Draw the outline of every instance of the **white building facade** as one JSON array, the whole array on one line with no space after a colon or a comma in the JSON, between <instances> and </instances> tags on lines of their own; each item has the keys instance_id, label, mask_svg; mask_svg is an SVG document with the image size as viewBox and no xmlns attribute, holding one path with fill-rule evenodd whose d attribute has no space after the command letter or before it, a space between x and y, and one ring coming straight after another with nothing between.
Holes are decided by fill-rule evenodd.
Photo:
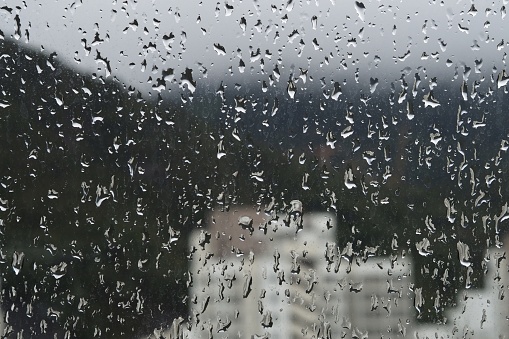
<instances>
[{"instance_id":1,"label":"white building facade","mask_svg":"<svg viewBox=\"0 0 509 339\"><path fill-rule=\"evenodd\" d=\"M213 213L208 217L208 229L198 230L191 238L192 257L191 272L192 280L189 287L191 330L189 338L368 338L408 338L414 315L411 268L408 258L370 257L366 262L353 254L350 246L340 250L336 244L337 224L334 215L325 213L291 213L287 218L276 218L248 209L240 208L234 211Z\"/></svg>"}]
</instances>

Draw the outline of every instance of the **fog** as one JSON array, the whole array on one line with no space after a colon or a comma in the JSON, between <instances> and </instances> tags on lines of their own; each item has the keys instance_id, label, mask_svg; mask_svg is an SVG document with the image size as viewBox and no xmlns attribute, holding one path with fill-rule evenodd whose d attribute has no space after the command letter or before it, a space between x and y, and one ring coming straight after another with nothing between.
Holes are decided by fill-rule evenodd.
<instances>
[{"instance_id":1,"label":"fog","mask_svg":"<svg viewBox=\"0 0 509 339\"><path fill-rule=\"evenodd\" d=\"M478 80L490 73L493 67L504 67L507 43L503 38L508 27L505 8L508 1L476 1L474 8L470 1L445 2L433 1L362 1L290 1L286 2L236 1L218 2L202 1L199 5L188 1L108 1L24 1L21 7L16 0L5 0L0 27L6 38L18 39L49 53L56 51L59 59L85 71L108 77L113 76L145 93L178 93L183 86L180 75L189 67L198 86L208 81L218 85L220 81L244 84L266 81L277 63L283 85L290 76L297 77L300 73L299 68L307 70L311 80L324 78L325 82L351 80L357 71L357 81L369 83L369 78L378 78L383 82L391 82L400 78L402 74L422 72L431 77L438 76L440 81L449 82L455 71L463 73L463 64L476 70Z\"/></svg>"}]
</instances>

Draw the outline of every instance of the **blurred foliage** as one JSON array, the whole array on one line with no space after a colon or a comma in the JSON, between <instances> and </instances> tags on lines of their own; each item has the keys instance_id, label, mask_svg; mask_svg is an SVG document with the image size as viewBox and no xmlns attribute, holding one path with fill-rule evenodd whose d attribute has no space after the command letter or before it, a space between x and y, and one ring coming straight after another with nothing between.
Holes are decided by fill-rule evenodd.
<instances>
[{"instance_id":1,"label":"blurred foliage","mask_svg":"<svg viewBox=\"0 0 509 339\"><path fill-rule=\"evenodd\" d=\"M205 214L215 208L227 209L246 204L263 212L273 200L276 211L284 212L292 199L300 199L307 210L329 210L338 214L338 248L343 249L349 242L360 259L371 246L378 255L398 255L403 249L413 257L415 286L424 288L424 304L419 318L425 321L440 321L445 307L454 304L457 292L465 286L469 273L472 287L482 287L483 263L486 248L497 244L499 234L492 223L500 213L508 187L501 175L508 168L504 153L500 153L508 118L500 113L507 104L507 88L489 89L482 101L462 103L460 96L445 90L435 96L442 105L431 110L423 105L419 97L406 100L414 106L415 120L407 119L407 106L380 89L369 101L355 85L343 94L344 100L326 101L320 96L297 103L284 97L284 91L276 92L259 107L235 110L242 97L212 91L176 102L159 97L146 101L137 91L111 78L81 74L60 63L55 55L31 50L10 41L0 41L0 160L0 266L2 277L2 302L11 338L21 331L29 337L48 337L53 334L75 337L122 337L128 334L146 334L187 312L187 236L193 228L203 226ZM457 242L469 244L473 274L458 262ZM460 106L468 110L469 120L462 125L469 133L457 133ZM419 255L415 245L425 238L430 241L430 256ZM445 198L457 209L452 224L446 215ZM242 90L253 98L267 98L261 91L250 88ZM345 186L345 175L350 171L355 188ZM474 128L472 123L482 117L487 128ZM341 137L351 118L352 136ZM438 309L433 305L437 290L441 296ZM442 139L435 143L430 136L438 131ZM278 114L270 113L278 97ZM488 227L483 227L482 216L488 216ZM476 200L482 190L485 204ZM470 221L461 223L462 213ZM495 179L488 184L491 173Z\"/></svg>"}]
</instances>

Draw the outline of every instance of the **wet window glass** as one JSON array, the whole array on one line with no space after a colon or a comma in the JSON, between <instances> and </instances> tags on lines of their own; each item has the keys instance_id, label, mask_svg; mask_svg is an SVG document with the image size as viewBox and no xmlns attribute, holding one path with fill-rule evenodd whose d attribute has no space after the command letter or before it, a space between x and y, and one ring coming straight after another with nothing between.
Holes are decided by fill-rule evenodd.
<instances>
[{"instance_id":1,"label":"wet window glass","mask_svg":"<svg viewBox=\"0 0 509 339\"><path fill-rule=\"evenodd\" d=\"M508 198L509 98L507 1L392 1L284 0L172 1L101 0L81 1L2 0L0 10L0 334L6 338L499 338L509 334Z\"/></svg>"}]
</instances>

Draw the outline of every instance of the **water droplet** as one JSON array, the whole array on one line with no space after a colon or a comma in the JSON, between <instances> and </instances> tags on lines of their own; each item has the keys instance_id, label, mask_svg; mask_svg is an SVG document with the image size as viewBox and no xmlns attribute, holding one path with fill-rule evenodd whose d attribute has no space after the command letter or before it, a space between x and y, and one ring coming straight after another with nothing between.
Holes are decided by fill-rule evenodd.
<instances>
[{"instance_id":1,"label":"water droplet","mask_svg":"<svg viewBox=\"0 0 509 339\"><path fill-rule=\"evenodd\" d=\"M15 251L13 254L12 265L13 270L16 275L18 275L22 268L24 261L25 256L24 252L17 253L19 252Z\"/></svg>"},{"instance_id":2,"label":"water droplet","mask_svg":"<svg viewBox=\"0 0 509 339\"><path fill-rule=\"evenodd\" d=\"M349 169L345 171L344 179L345 185L348 189L351 189L357 187L357 186L354 182L354 178L351 167Z\"/></svg>"},{"instance_id":3,"label":"water droplet","mask_svg":"<svg viewBox=\"0 0 509 339\"><path fill-rule=\"evenodd\" d=\"M273 325L272 315L270 311L266 311L263 316L262 318L261 325L265 328L272 327Z\"/></svg>"},{"instance_id":4,"label":"water droplet","mask_svg":"<svg viewBox=\"0 0 509 339\"><path fill-rule=\"evenodd\" d=\"M460 241L457 244L457 249L459 258L461 265L466 266L464 267L469 267L473 264L470 262L470 258L469 247L470 246Z\"/></svg>"},{"instance_id":5,"label":"water droplet","mask_svg":"<svg viewBox=\"0 0 509 339\"><path fill-rule=\"evenodd\" d=\"M504 69L498 76L497 79L497 87L499 88L503 87L507 85L509 81L509 76Z\"/></svg>"},{"instance_id":6,"label":"water droplet","mask_svg":"<svg viewBox=\"0 0 509 339\"><path fill-rule=\"evenodd\" d=\"M239 24L241 29L242 29L243 32L245 32L247 23L245 17L242 17L240 20Z\"/></svg>"},{"instance_id":7,"label":"water droplet","mask_svg":"<svg viewBox=\"0 0 509 339\"><path fill-rule=\"evenodd\" d=\"M214 50L216 51L218 55L226 55L226 51L224 47L218 43L216 43L212 46L214 46Z\"/></svg>"},{"instance_id":8,"label":"water droplet","mask_svg":"<svg viewBox=\"0 0 509 339\"><path fill-rule=\"evenodd\" d=\"M373 94L375 92L379 82L378 83L378 78L370 78L370 93Z\"/></svg>"},{"instance_id":9,"label":"water droplet","mask_svg":"<svg viewBox=\"0 0 509 339\"><path fill-rule=\"evenodd\" d=\"M226 2L225 5L225 16L231 16L234 9L234 7Z\"/></svg>"},{"instance_id":10,"label":"water droplet","mask_svg":"<svg viewBox=\"0 0 509 339\"><path fill-rule=\"evenodd\" d=\"M243 292L243 298L247 298L249 295L252 289L252 277L250 272L249 272L244 275Z\"/></svg>"},{"instance_id":11,"label":"water droplet","mask_svg":"<svg viewBox=\"0 0 509 339\"><path fill-rule=\"evenodd\" d=\"M55 265L50 268L51 273L56 280L61 279L67 272L67 263L63 262L62 262L59 264Z\"/></svg>"},{"instance_id":12,"label":"water droplet","mask_svg":"<svg viewBox=\"0 0 509 339\"><path fill-rule=\"evenodd\" d=\"M311 19L312 27L315 31L317 27L317 16L313 16Z\"/></svg>"},{"instance_id":13,"label":"water droplet","mask_svg":"<svg viewBox=\"0 0 509 339\"><path fill-rule=\"evenodd\" d=\"M244 229L248 229L251 233L254 231L253 226L253 220L251 217L247 216L241 216L240 218L239 216L238 222L239 226L240 226Z\"/></svg>"},{"instance_id":14,"label":"water droplet","mask_svg":"<svg viewBox=\"0 0 509 339\"><path fill-rule=\"evenodd\" d=\"M364 22L365 20L365 13L366 9L365 5L361 2L355 1L355 8L360 20Z\"/></svg>"},{"instance_id":15,"label":"water droplet","mask_svg":"<svg viewBox=\"0 0 509 339\"><path fill-rule=\"evenodd\" d=\"M428 94L424 95L422 102L423 101L425 105L425 107L431 106L430 107L434 108L440 106L440 103L434 98L433 93L431 90Z\"/></svg>"},{"instance_id":16,"label":"water droplet","mask_svg":"<svg viewBox=\"0 0 509 339\"><path fill-rule=\"evenodd\" d=\"M188 68L186 68L185 73L184 71L181 75L181 87L187 86L188 90L192 93L194 93L196 89L196 83L193 79L192 72L192 70Z\"/></svg>"}]
</instances>

